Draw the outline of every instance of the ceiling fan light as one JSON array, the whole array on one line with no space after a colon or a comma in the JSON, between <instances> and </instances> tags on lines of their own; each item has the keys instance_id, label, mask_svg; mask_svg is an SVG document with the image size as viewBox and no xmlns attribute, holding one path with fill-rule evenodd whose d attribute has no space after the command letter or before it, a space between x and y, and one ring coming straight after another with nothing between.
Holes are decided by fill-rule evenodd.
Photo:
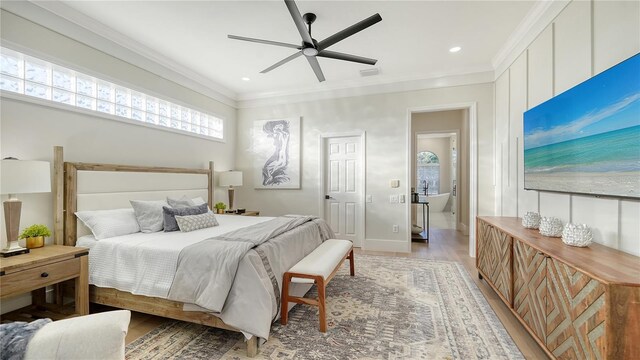
<instances>
[{"instance_id":1,"label":"ceiling fan light","mask_svg":"<svg viewBox=\"0 0 640 360\"><path fill-rule=\"evenodd\" d=\"M318 54L318 50L312 47L309 47L302 49L302 53L306 56L315 56Z\"/></svg>"}]
</instances>

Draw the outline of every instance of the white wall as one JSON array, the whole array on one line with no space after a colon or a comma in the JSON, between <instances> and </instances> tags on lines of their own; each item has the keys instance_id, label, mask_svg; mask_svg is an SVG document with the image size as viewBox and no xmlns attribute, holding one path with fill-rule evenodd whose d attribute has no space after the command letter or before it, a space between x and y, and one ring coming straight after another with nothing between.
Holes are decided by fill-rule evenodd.
<instances>
[{"instance_id":1,"label":"white wall","mask_svg":"<svg viewBox=\"0 0 640 360\"><path fill-rule=\"evenodd\" d=\"M593 228L595 241L640 256L640 201L605 199L585 196L532 191L524 191L523 166L523 112L576 85L640 51L640 1L573 1L554 19L496 81L495 92L496 201L495 206L497 215L512 216L521 216L527 211L538 211L544 216L557 216L565 222L585 223Z\"/></svg>"},{"instance_id":2,"label":"white wall","mask_svg":"<svg viewBox=\"0 0 640 360\"><path fill-rule=\"evenodd\" d=\"M52 161L53 145L60 145L64 147L66 161L75 161L157 166L206 168L210 160L215 161L217 171L230 170L235 162L236 113L235 109L134 66L2 10L1 14L1 39L61 60L68 64L75 64L86 69L155 93L159 96L185 103L225 118L225 143L111 120L85 112L70 111L4 97L0 98L0 157L12 156L23 159ZM20 229L34 223L41 223L53 227L52 193L42 194L27 194L18 196L24 201ZM11 311L12 303L3 300L2 312ZM0 221L2 227L0 236L4 245L6 239L4 221ZM216 194L217 199L226 199L226 191L219 189Z\"/></svg>"},{"instance_id":3,"label":"white wall","mask_svg":"<svg viewBox=\"0 0 640 360\"><path fill-rule=\"evenodd\" d=\"M478 103L478 161L486 166L479 167L478 186L479 214L492 214L494 201L492 178L493 168L491 164L493 145L493 83L452 87L379 95L372 95L274 105L266 105L238 110L237 168L245 172L246 185L236 190L238 206L260 211L267 216L291 213L319 214L319 168L320 134L358 130L366 130L366 193L373 196L373 203L366 203L366 233L365 248L395 251L408 251L409 230L406 226L408 215L405 204L389 204L389 195L409 194L411 185L404 183L408 177L408 163L410 155L407 151L408 130L407 109L419 107L474 102ZM253 120L295 117L302 117L302 137L301 141L302 157L302 188L298 190L254 190L251 181L253 177L251 143L251 129ZM388 186L391 179L400 179L400 188L393 189ZM400 233L392 233L392 225L399 225Z\"/></svg>"}]
</instances>

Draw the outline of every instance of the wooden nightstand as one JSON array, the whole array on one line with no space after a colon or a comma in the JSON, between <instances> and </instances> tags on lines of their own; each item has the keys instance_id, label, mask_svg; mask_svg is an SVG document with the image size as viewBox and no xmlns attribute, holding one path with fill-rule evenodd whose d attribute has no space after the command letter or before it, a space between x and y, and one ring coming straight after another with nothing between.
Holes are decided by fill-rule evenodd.
<instances>
[{"instance_id":1,"label":"wooden nightstand","mask_svg":"<svg viewBox=\"0 0 640 360\"><path fill-rule=\"evenodd\" d=\"M88 249L57 245L50 245L36 249L32 249L30 253L6 258L0 258L0 299L17 295L40 289L46 286L57 284L75 278L75 312L80 315L85 315L89 313L88 259ZM34 303L37 298L42 299L42 293L38 294L34 293Z\"/></svg>"},{"instance_id":2,"label":"wooden nightstand","mask_svg":"<svg viewBox=\"0 0 640 360\"><path fill-rule=\"evenodd\" d=\"M235 213L225 213L225 215L233 215L250 216L260 216L260 211L245 211L245 212L241 214Z\"/></svg>"}]
</instances>

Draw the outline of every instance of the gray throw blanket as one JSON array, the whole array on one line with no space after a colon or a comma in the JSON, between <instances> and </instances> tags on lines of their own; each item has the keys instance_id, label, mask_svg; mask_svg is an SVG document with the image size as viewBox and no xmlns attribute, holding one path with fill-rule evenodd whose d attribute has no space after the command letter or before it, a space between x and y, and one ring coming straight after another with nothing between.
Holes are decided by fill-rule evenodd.
<instances>
[{"instance_id":1,"label":"gray throw blanket","mask_svg":"<svg viewBox=\"0 0 640 360\"><path fill-rule=\"evenodd\" d=\"M0 359L5 360L19 360L23 359L26 353L28 343L38 330L47 324L51 322L51 319L39 319L29 323L23 322L14 322L0 325Z\"/></svg>"},{"instance_id":2,"label":"gray throw blanket","mask_svg":"<svg viewBox=\"0 0 640 360\"><path fill-rule=\"evenodd\" d=\"M248 251L288 231L313 220L317 217L305 216L288 216L277 218L251 226L242 228L216 237L204 240L184 248L179 255L176 273L168 295L169 300L195 304L212 312L221 313L233 283L240 261ZM322 229L320 231L324 241L330 230Z\"/></svg>"}]
</instances>

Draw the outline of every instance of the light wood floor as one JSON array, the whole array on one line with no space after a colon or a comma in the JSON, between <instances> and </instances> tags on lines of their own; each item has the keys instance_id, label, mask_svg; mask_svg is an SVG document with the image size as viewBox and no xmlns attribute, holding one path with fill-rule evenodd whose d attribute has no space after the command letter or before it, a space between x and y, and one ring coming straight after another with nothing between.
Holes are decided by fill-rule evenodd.
<instances>
[{"instance_id":1,"label":"light wood floor","mask_svg":"<svg viewBox=\"0 0 640 360\"><path fill-rule=\"evenodd\" d=\"M490 287L484 282L478 279L474 258L468 256L468 238L453 230L431 229L431 243L416 242L412 243L412 253L381 252L357 250L356 254L408 257L413 257L437 260L454 261L461 263L466 269L489 303L521 351L527 359L548 359L547 355L532 338ZM126 340L127 344L149 332L167 320L159 317L133 312L128 334Z\"/></svg>"}]
</instances>

